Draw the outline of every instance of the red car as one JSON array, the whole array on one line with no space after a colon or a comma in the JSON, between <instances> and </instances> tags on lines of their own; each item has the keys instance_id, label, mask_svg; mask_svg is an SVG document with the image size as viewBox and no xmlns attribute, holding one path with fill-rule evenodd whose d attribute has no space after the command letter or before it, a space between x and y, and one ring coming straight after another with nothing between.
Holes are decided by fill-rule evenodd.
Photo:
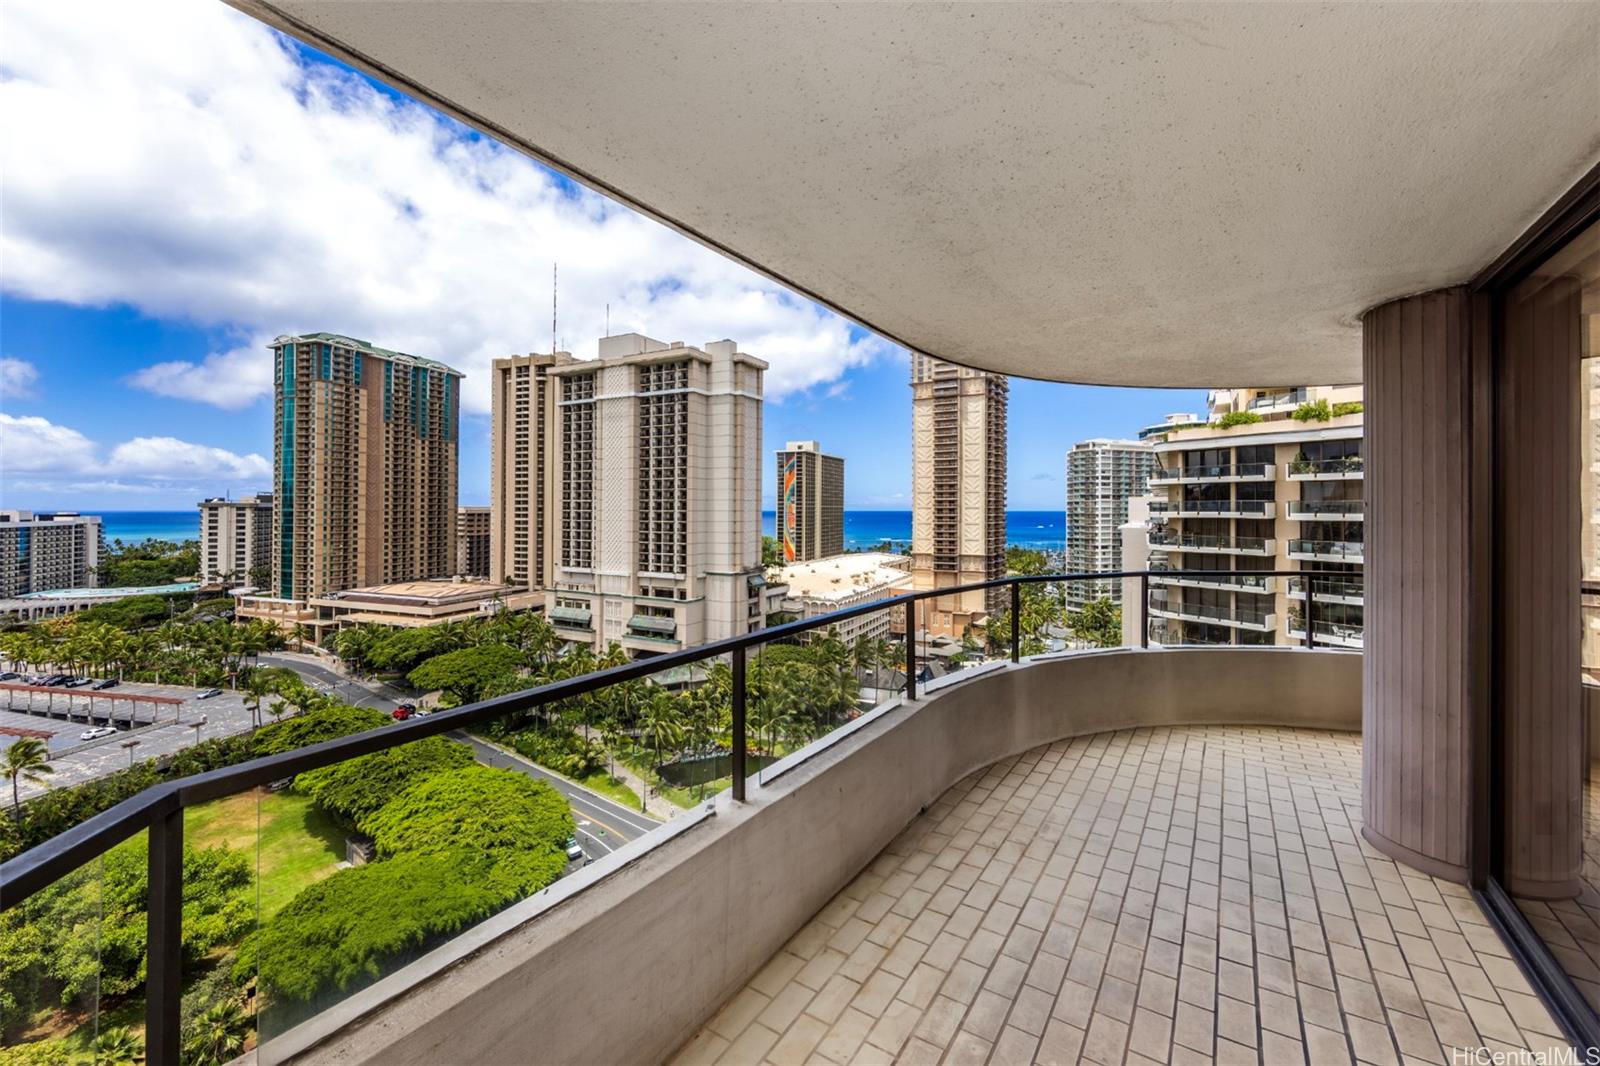
<instances>
[{"instance_id":1,"label":"red car","mask_svg":"<svg viewBox=\"0 0 1600 1066\"><path fill-rule=\"evenodd\" d=\"M416 712L416 708L412 705L407 704L403 704L396 707L391 716L396 720L403 721L413 716Z\"/></svg>"}]
</instances>

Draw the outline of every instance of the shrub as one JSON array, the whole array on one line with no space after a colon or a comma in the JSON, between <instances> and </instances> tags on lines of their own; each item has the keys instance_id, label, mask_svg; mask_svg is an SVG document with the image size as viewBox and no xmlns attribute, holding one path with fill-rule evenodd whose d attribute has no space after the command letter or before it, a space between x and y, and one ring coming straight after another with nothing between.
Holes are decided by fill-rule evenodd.
<instances>
[{"instance_id":1,"label":"shrub","mask_svg":"<svg viewBox=\"0 0 1600 1066\"><path fill-rule=\"evenodd\" d=\"M52 1039L32 1042L0 1048L0 1066L73 1066L75 1057L69 1050L66 1039Z\"/></svg>"},{"instance_id":2,"label":"shrub","mask_svg":"<svg viewBox=\"0 0 1600 1066\"><path fill-rule=\"evenodd\" d=\"M252 939L250 952L242 951L234 972L237 979L259 963L259 981L266 994L304 1002L329 989L346 989L382 976L386 961L403 952L419 950L482 919L554 881L564 868L565 854L551 851L483 853L469 848L412 853L340 871L305 888Z\"/></svg>"},{"instance_id":3,"label":"shrub","mask_svg":"<svg viewBox=\"0 0 1600 1066\"><path fill-rule=\"evenodd\" d=\"M531 760L567 776L581 779L606 767L606 759L603 747L570 731L556 731L534 728L514 734L510 739L511 747Z\"/></svg>"},{"instance_id":4,"label":"shrub","mask_svg":"<svg viewBox=\"0 0 1600 1066\"><path fill-rule=\"evenodd\" d=\"M1294 419L1301 422L1328 422L1334 413L1326 399L1304 402L1297 406L1293 414Z\"/></svg>"},{"instance_id":5,"label":"shrub","mask_svg":"<svg viewBox=\"0 0 1600 1066\"><path fill-rule=\"evenodd\" d=\"M431 737L297 775L295 788L306 792L323 808L355 825L376 812L410 785L427 775L468 765L473 761L471 750L465 745L440 737Z\"/></svg>"},{"instance_id":6,"label":"shrub","mask_svg":"<svg viewBox=\"0 0 1600 1066\"><path fill-rule=\"evenodd\" d=\"M390 723L390 717L375 709L336 704L319 707L299 716L264 726L255 733L255 754L270 755L294 750L324 741L373 729Z\"/></svg>"},{"instance_id":7,"label":"shrub","mask_svg":"<svg viewBox=\"0 0 1600 1066\"><path fill-rule=\"evenodd\" d=\"M1248 411L1228 412L1213 423L1215 428L1227 429L1242 425L1254 424L1262 421L1261 415Z\"/></svg>"},{"instance_id":8,"label":"shrub","mask_svg":"<svg viewBox=\"0 0 1600 1066\"><path fill-rule=\"evenodd\" d=\"M1364 405L1362 401L1346 401L1333 405L1332 412L1333 416L1337 417L1362 413L1364 409Z\"/></svg>"},{"instance_id":9,"label":"shrub","mask_svg":"<svg viewBox=\"0 0 1600 1066\"><path fill-rule=\"evenodd\" d=\"M371 836L380 855L465 849L476 851L507 849L522 853L559 852L576 827L567 801L549 785L516 772L473 765L434 774L417 782L358 824L361 831Z\"/></svg>"}]
</instances>

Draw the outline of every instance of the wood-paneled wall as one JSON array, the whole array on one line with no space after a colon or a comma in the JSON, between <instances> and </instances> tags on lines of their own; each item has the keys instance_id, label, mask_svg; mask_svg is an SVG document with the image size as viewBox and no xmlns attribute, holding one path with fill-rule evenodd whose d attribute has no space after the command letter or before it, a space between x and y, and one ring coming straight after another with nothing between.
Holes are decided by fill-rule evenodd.
<instances>
[{"instance_id":1,"label":"wood-paneled wall","mask_svg":"<svg viewBox=\"0 0 1600 1066\"><path fill-rule=\"evenodd\" d=\"M1462 288L1407 297L1370 310L1364 318L1366 573L1363 724L1363 833L1371 844L1397 859L1439 876L1465 881L1469 866L1471 757L1469 549L1472 297Z\"/></svg>"},{"instance_id":2,"label":"wood-paneled wall","mask_svg":"<svg viewBox=\"0 0 1600 1066\"><path fill-rule=\"evenodd\" d=\"M1581 683L1580 518L1580 286L1576 278L1544 277L1523 282L1506 297L1497 381L1498 523L1500 586L1497 611L1500 628L1498 702L1502 719L1504 862L1506 888L1515 894L1539 898L1562 898L1577 895L1582 861L1584 738Z\"/></svg>"}]
</instances>

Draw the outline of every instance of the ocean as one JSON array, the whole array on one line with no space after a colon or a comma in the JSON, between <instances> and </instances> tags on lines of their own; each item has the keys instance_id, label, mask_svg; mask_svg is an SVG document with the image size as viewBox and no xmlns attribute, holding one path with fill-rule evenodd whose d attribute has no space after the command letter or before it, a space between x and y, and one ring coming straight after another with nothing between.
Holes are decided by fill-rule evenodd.
<instances>
[{"instance_id":1,"label":"ocean","mask_svg":"<svg viewBox=\"0 0 1600 1066\"><path fill-rule=\"evenodd\" d=\"M912 532L912 516L910 511L868 510L845 510L845 545L847 549L868 548L886 541L897 547L909 545ZM1063 511L1008 511L1006 517L1007 544L1041 550L1064 548L1065 538L1065 515ZM776 536L776 511L763 511L763 531L767 536Z\"/></svg>"},{"instance_id":2,"label":"ocean","mask_svg":"<svg viewBox=\"0 0 1600 1066\"><path fill-rule=\"evenodd\" d=\"M101 511L107 543L119 539L129 544L152 539L179 541L198 538L199 520L197 510L171 512L151 511ZM898 546L909 544L912 524L910 511L870 510L846 510L845 515L845 539L847 548L866 548L886 541ZM1062 549L1065 537L1065 514L1061 511L1009 511L1007 515L1007 544L1038 549ZM776 516L774 511L763 511L763 529L767 535L775 535Z\"/></svg>"}]
</instances>

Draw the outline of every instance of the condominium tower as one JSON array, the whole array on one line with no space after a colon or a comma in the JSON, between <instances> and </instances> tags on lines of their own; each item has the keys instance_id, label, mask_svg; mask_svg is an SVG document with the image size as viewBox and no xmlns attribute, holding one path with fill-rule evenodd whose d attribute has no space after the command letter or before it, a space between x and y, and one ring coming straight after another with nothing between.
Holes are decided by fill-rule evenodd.
<instances>
[{"instance_id":1,"label":"condominium tower","mask_svg":"<svg viewBox=\"0 0 1600 1066\"><path fill-rule=\"evenodd\" d=\"M951 587L1003 577L1005 570L1005 532L1008 380L1002 375L965 368L914 352L912 359L913 417L913 490L912 575L915 589ZM935 598L926 602L923 624L932 635L957 636L1003 606L1000 589Z\"/></svg>"},{"instance_id":2,"label":"condominium tower","mask_svg":"<svg viewBox=\"0 0 1600 1066\"><path fill-rule=\"evenodd\" d=\"M265 584L270 579L273 551L273 496L269 493L260 493L235 500L217 497L201 501L199 505L200 533L200 577L203 582L227 582L239 585Z\"/></svg>"},{"instance_id":3,"label":"condominium tower","mask_svg":"<svg viewBox=\"0 0 1600 1066\"><path fill-rule=\"evenodd\" d=\"M1066 570L1071 573L1119 571L1122 567L1121 526L1127 521L1129 497L1144 495L1157 462L1153 446L1146 442L1097 438L1076 444L1066 455ZM1118 580L1067 582L1067 603L1078 608L1095 599L1106 597L1121 602L1121 581Z\"/></svg>"},{"instance_id":4,"label":"condominium tower","mask_svg":"<svg viewBox=\"0 0 1600 1066\"><path fill-rule=\"evenodd\" d=\"M823 454L817 441L787 442L777 454L776 532L782 548L784 563L822 559L842 554L844 550L844 460L840 457Z\"/></svg>"},{"instance_id":5,"label":"condominium tower","mask_svg":"<svg viewBox=\"0 0 1600 1066\"><path fill-rule=\"evenodd\" d=\"M57 589L96 587L98 583L97 571L104 553L103 527L100 517L70 512L34 512L22 510L0 510L0 599Z\"/></svg>"},{"instance_id":6,"label":"condominium tower","mask_svg":"<svg viewBox=\"0 0 1600 1066\"><path fill-rule=\"evenodd\" d=\"M544 589L553 585L556 530L554 514L559 422L556 385L550 375L551 369L574 362L569 352L496 358L491 369L491 509L488 577L496 583L531 589Z\"/></svg>"},{"instance_id":7,"label":"condominium tower","mask_svg":"<svg viewBox=\"0 0 1600 1066\"><path fill-rule=\"evenodd\" d=\"M1262 576L1261 571L1313 570L1334 572L1311 581L1310 620L1318 645L1359 648L1363 645L1364 479L1361 388L1349 386L1293 389L1218 389L1209 394L1212 421L1203 427L1176 429L1154 446L1162 464L1150 480L1156 499L1150 504L1150 569L1167 571L1150 579L1151 639L1162 644L1299 644L1306 638L1308 581ZM1181 571L1223 571L1194 577Z\"/></svg>"},{"instance_id":8,"label":"condominium tower","mask_svg":"<svg viewBox=\"0 0 1600 1066\"><path fill-rule=\"evenodd\" d=\"M271 345L275 358L273 589L281 599L299 602L345 589L452 575L456 544L460 372L438 362L373 346L365 341L328 333L278 337Z\"/></svg>"},{"instance_id":9,"label":"condominium tower","mask_svg":"<svg viewBox=\"0 0 1600 1066\"><path fill-rule=\"evenodd\" d=\"M491 549L491 508L479 506L463 506L458 508L457 521L455 575L461 577L487 578L489 573Z\"/></svg>"},{"instance_id":10,"label":"condominium tower","mask_svg":"<svg viewBox=\"0 0 1600 1066\"><path fill-rule=\"evenodd\" d=\"M641 657L759 629L763 624L759 466L764 362L740 352L730 339L696 348L630 333L600 339L598 359L556 365L547 371L557 390L556 537L554 586L547 595L548 615L561 636L602 649L614 643Z\"/></svg>"}]
</instances>

